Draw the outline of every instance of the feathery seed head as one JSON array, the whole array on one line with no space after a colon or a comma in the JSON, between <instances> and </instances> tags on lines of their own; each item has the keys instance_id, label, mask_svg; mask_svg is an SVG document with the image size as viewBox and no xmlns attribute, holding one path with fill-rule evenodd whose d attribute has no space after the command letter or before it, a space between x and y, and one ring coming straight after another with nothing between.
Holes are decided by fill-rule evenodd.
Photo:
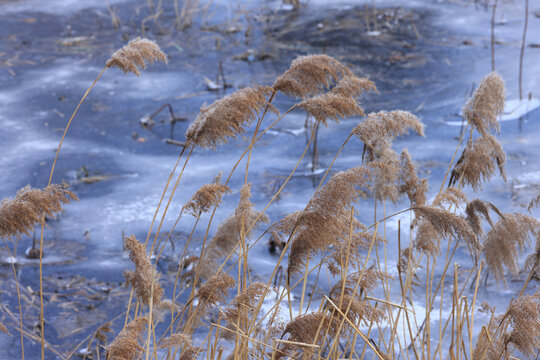
<instances>
[{"instance_id":1,"label":"feathery seed head","mask_svg":"<svg viewBox=\"0 0 540 360\"><path fill-rule=\"evenodd\" d=\"M504 109L505 95L505 85L501 76L497 72L493 72L483 79L472 97L463 108L463 113L466 120L483 135L488 134L488 129L494 129L497 133L501 130L497 119L502 113Z\"/></svg>"},{"instance_id":2,"label":"feathery seed head","mask_svg":"<svg viewBox=\"0 0 540 360\"><path fill-rule=\"evenodd\" d=\"M251 88L245 88L237 91L219 100L208 106L202 106L199 114L195 120L190 126L185 135L188 143L206 148L216 149L217 145L226 143L228 137L234 137L245 132L247 125L248 127L266 107L277 113L277 109L270 105L265 97L273 92L272 88L265 86L258 86Z\"/></svg>"},{"instance_id":3,"label":"feathery seed head","mask_svg":"<svg viewBox=\"0 0 540 360\"><path fill-rule=\"evenodd\" d=\"M322 93L343 78L353 76L352 72L343 64L337 60L327 55L309 55L305 56L301 56L295 59L288 70L277 78L273 86L276 91L280 91L290 96L297 98L305 99Z\"/></svg>"},{"instance_id":4,"label":"feathery seed head","mask_svg":"<svg viewBox=\"0 0 540 360\"><path fill-rule=\"evenodd\" d=\"M127 45L116 51L106 63L106 67L116 67L122 70L126 75L129 71L140 77L140 69L146 69L146 62L151 64L154 62L159 61L167 63L167 57L156 43L147 39L136 38L128 43Z\"/></svg>"}]
</instances>

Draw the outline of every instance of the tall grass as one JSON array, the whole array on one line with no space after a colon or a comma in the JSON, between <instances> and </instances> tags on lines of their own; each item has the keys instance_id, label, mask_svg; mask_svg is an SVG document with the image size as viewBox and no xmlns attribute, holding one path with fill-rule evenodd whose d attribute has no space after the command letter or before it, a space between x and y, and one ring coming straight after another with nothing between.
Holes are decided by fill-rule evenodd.
<instances>
[{"instance_id":1,"label":"tall grass","mask_svg":"<svg viewBox=\"0 0 540 360\"><path fill-rule=\"evenodd\" d=\"M497 173L504 178L505 154L495 135L499 133L498 119L504 107L504 82L496 72L485 77L463 110L467 125L443 182L428 204L428 180L418 176L418 167L407 150L398 155L393 148L392 140L411 131L424 137L424 126L414 114L398 110L366 114L359 102L364 92L377 90L372 81L356 77L347 66L327 55L311 55L297 58L272 86L258 86L242 89L203 108L187 131L185 146L168 179L145 241L128 236L125 243L136 269L125 273L126 283L132 288L123 328L107 346L106 359L268 359L417 358L486 359L524 356L535 357L540 349L540 293L531 286L532 275L539 270L540 223L532 217L521 213L504 214L488 200L468 199L463 190L468 185L476 192ZM190 171L189 161L194 148L216 149L233 138L241 136L253 126L255 133L223 183L220 175L211 184L203 185L178 213L174 228L182 221L185 212L196 220L182 253L172 293L167 292L156 264L164 248L156 244L175 191L181 187L182 173ZM315 118L308 144L280 188L264 206L252 203L248 171L254 145L274 126L292 111L304 110ZM354 116L362 118L345 139L305 208L271 224L266 213L295 172L309 148L317 127ZM0 209L0 237L11 238L27 231L42 220L42 212L55 213L75 195L57 187L50 187L32 197L25 188L12 200L3 200ZM500 317L488 303L480 306L489 320L479 326L479 290L489 274L503 284L508 273L518 275L521 253L536 246L526 263L528 278ZM147 61L167 60L156 44L139 40L118 51L105 66L137 74ZM246 162L243 184L235 211L211 233L212 222L224 195L230 192L229 182L244 157ZM282 251L269 278L264 279L252 271L257 261L251 254L254 246L269 240ZM334 162L349 141L360 141L364 148L355 167L332 173ZM189 151L176 179L152 243L148 243L160 207L185 150ZM404 213L410 214L409 239L403 237L400 219L396 238L386 232L386 221ZM200 245L200 255L193 257L193 236L204 212L211 214ZM282 113L271 103L280 92L298 101ZM362 224L357 213L372 204L374 222ZM385 212L388 201L397 204L405 197L409 205L394 214ZM455 255L463 247L470 255L470 262L457 265ZM109 325L104 325L91 337L105 343ZM398 248L398 259L389 258L389 246ZM41 331L42 358L46 349L45 332ZM41 329L45 318L41 298ZM24 354L22 321L20 346ZM531 207L538 205L538 197L531 202ZM101 357L98 346L93 356Z\"/></svg>"}]
</instances>

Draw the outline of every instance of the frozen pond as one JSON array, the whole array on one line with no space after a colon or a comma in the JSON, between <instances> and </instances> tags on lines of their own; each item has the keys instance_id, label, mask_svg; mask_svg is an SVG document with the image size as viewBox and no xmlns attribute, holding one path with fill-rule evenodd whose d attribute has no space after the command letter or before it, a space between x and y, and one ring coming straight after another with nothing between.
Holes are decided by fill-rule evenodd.
<instances>
[{"instance_id":1,"label":"frozen pond","mask_svg":"<svg viewBox=\"0 0 540 360\"><path fill-rule=\"evenodd\" d=\"M52 183L66 183L81 199L67 206L58 219L49 221L45 233L44 273L50 301L54 292L67 294L62 298L74 306L65 309L52 301L46 308L46 339L65 355L100 324L124 311L130 290L122 286L124 271L132 266L122 247L123 234L145 239L165 184L179 154L186 129L204 103L210 103L235 90L255 84L271 85L297 55L326 53L350 65L355 74L372 79L380 93L369 93L361 100L366 112L401 109L415 113L425 123L426 138L411 135L394 141L396 152L407 148L430 184L430 201L437 192L458 143L461 129L461 109L472 90L491 69L490 31L491 10L465 1L408 1L398 8L390 1L374 1L378 11L370 7L372 2L350 1L337 2L311 1L295 13L277 1L217 2L197 10L192 26L180 32L174 27L175 15L172 2L165 2L161 16L152 19L146 1L6 1L0 2L0 22L4 30L0 36L0 165L4 174L0 187L0 198L11 198L25 185L45 187L61 134L74 108L113 52L138 35L154 39L168 56L168 65L153 64L138 77L108 68L83 104L68 133L59 157ZM523 24L522 2L501 4L496 19L495 65L506 82L507 101L499 139L507 153L507 183L495 177L476 195L466 186L466 193L495 203L503 212L523 211L540 190L540 109L540 51L539 47L540 19L532 14L540 8L531 8L524 61L523 92L526 100L519 102L518 80L519 56ZM306 145L305 112L294 111L259 140L251 156L248 181L253 182L253 202L262 210L294 167ZM321 128L318 135L318 169L312 169L312 156L309 152L277 200L266 211L273 223L289 213L304 208L343 141L360 119L352 118ZM251 138L253 130L215 151L196 148L191 157L163 225L165 234L172 227L180 209L201 185L210 182L221 170L226 177ZM28 331L35 331L39 318L39 283L37 261L26 259L23 252L32 245L32 239L24 236L17 245L18 277L29 300L24 305ZM173 282L179 255L195 221L185 215L172 236L176 250L168 247L161 265L167 292ZM501 312L522 287L526 274L503 285L491 279L480 289L477 304L488 298ZM236 207L244 177L244 161L229 183L232 193L225 197L212 222L211 233ZM274 268L277 257L269 252L266 238L249 251L250 261L256 262L255 276L266 281ZM0 301L16 315L17 301L8 252L1 249L3 294ZM353 138L333 165L333 172L360 165L363 143ZM20 357L19 338L0 335L4 359ZM395 238L398 218L402 223L402 237L408 239L408 213L387 221L388 238ZM191 255L198 254L210 216L205 215L195 233ZM373 219L372 200L358 204L359 220L370 225ZM144 119L168 103L180 120L172 124L168 108L154 117L154 126L143 126ZM273 103L283 112L294 103L281 93ZM39 344L26 340L27 358L39 358ZM454 260L472 267L467 249L458 249ZM389 269L394 272L398 251L396 246L388 246ZM386 206L386 215L408 207L404 201ZM366 29L366 14L375 11L375 21ZM85 292L70 293L69 289L84 282ZM214 91L209 88L224 81L227 87ZM13 327L16 322L6 315L1 320ZM532 280L528 292L538 288L538 280ZM416 311L425 310L425 304L415 304ZM479 315L479 327L486 319Z\"/></svg>"}]
</instances>

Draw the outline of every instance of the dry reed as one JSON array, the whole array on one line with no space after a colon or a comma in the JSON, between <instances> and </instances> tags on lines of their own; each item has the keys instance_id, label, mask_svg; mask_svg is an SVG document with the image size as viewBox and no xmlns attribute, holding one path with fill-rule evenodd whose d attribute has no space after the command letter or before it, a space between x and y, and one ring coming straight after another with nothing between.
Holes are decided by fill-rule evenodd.
<instances>
[{"instance_id":1,"label":"dry reed","mask_svg":"<svg viewBox=\"0 0 540 360\"><path fill-rule=\"evenodd\" d=\"M33 189L27 186L19 190L13 200L5 199L0 202L0 237L7 238L15 238L25 234L29 236L34 226L41 221L43 214L52 217L63 210L63 204L69 203L73 200L78 200L77 196L73 193L63 188L62 186L53 184L41 189Z\"/></svg>"},{"instance_id":2,"label":"dry reed","mask_svg":"<svg viewBox=\"0 0 540 360\"><path fill-rule=\"evenodd\" d=\"M125 246L130 252L130 259L135 265L135 271L125 271L126 282L134 288L137 295L143 304L149 305L151 301L156 307L160 303L164 293L164 291L159 282L159 275L152 265L150 260L146 253L146 249L144 245L137 240L135 236L131 235L125 239Z\"/></svg>"},{"instance_id":3,"label":"dry reed","mask_svg":"<svg viewBox=\"0 0 540 360\"><path fill-rule=\"evenodd\" d=\"M505 87L504 82L498 73L492 72L481 81L473 96L463 108L463 115L470 125L483 135L487 135L490 129L494 130L498 133L500 129L498 122L498 118L502 113L504 109L505 95Z\"/></svg>"},{"instance_id":4,"label":"dry reed","mask_svg":"<svg viewBox=\"0 0 540 360\"><path fill-rule=\"evenodd\" d=\"M292 97L304 99L321 94L342 79L346 77L354 76L347 66L332 57L325 55L309 55L305 56L301 56L295 59L288 70L277 78L272 87L277 91L280 91Z\"/></svg>"},{"instance_id":5,"label":"dry reed","mask_svg":"<svg viewBox=\"0 0 540 360\"><path fill-rule=\"evenodd\" d=\"M202 106L199 114L195 120L188 129L185 136L188 144L197 145L206 148L216 149L217 145L226 143L228 137L234 137L245 132L247 125L248 127L266 107L273 111L277 111L274 107L270 105L266 99L266 96L272 94L272 88L265 86L258 86L251 88L244 88L216 101L212 104L208 106Z\"/></svg>"},{"instance_id":6,"label":"dry reed","mask_svg":"<svg viewBox=\"0 0 540 360\"><path fill-rule=\"evenodd\" d=\"M136 39L130 41L127 45L116 51L106 63L106 67L116 67L123 71L126 75L129 71L140 77L140 69L146 69L146 64L147 62L151 64L154 62L159 61L167 63L167 57L156 43L147 39L136 38Z\"/></svg>"},{"instance_id":7,"label":"dry reed","mask_svg":"<svg viewBox=\"0 0 540 360\"><path fill-rule=\"evenodd\" d=\"M121 360L130 359L135 360L143 358L144 349L141 345L143 332L147 327L148 320L144 317L139 317L130 321L114 340L107 349L107 354L106 358L109 360Z\"/></svg>"}]
</instances>

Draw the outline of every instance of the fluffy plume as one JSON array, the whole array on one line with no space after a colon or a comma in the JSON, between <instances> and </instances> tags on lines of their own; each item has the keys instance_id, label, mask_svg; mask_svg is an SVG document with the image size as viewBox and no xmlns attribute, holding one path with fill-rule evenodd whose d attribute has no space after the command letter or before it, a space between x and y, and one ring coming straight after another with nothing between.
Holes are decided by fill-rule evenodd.
<instances>
[{"instance_id":1,"label":"fluffy plume","mask_svg":"<svg viewBox=\"0 0 540 360\"><path fill-rule=\"evenodd\" d=\"M505 265L512 274L517 275L519 269L517 263L519 255L530 241L540 230L540 222L529 216L517 213L504 214L487 234L484 244L484 253L487 265L492 272L497 281L505 281L504 276L504 267Z\"/></svg>"},{"instance_id":2,"label":"fluffy plume","mask_svg":"<svg viewBox=\"0 0 540 360\"><path fill-rule=\"evenodd\" d=\"M425 206L418 206L414 208L417 217L429 223L437 234L443 237L448 236L454 236L457 238L463 239L468 245L472 255L476 255L480 250L480 245L478 242L476 235L465 218L462 217L438 208ZM427 252L434 253L438 253L438 246L435 248L427 247ZM418 247L418 233L416 246ZM426 231L427 233L431 233L433 231ZM420 246L419 250L423 250Z\"/></svg>"},{"instance_id":3,"label":"fluffy plume","mask_svg":"<svg viewBox=\"0 0 540 360\"><path fill-rule=\"evenodd\" d=\"M197 355L202 349L192 345L191 339L187 335L180 333L176 333L162 340L159 348L174 348L178 347L183 348L179 360L191 360L195 359Z\"/></svg>"},{"instance_id":4,"label":"fluffy plume","mask_svg":"<svg viewBox=\"0 0 540 360\"><path fill-rule=\"evenodd\" d=\"M339 323L337 319L322 312L316 312L298 316L288 323L282 335L282 337L289 333L289 340L291 341L308 344L320 343L325 336L327 335L332 337L336 335L339 327ZM294 345L285 343L280 346L281 352L277 354L279 359L280 358L291 352L295 347Z\"/></svg>"},{"instance_id":5,"label":"fluffy plume","mask_svg":"<svg viewBox=\"0 0 540 360\"><path fill-rule=\"evenodd\" d=\"M359 98L365 91L378 91L374 83L366 78L359 78L353 75L342 78L331 90L330 93L340 96L345 97Z\"/></svg>"},{"instance_id":6,"label":"fluffy plume","mask_svg":"<svg viewBox=\"0 0 540 360\"><path fill-rule=\"evenodd\" d=\"M447 206L453 206L457 208L462 204L467 202L467 198L465 194L459 189L455 187L448 187L447 189L442 191L437 194L432 204L432 205L443 209Z\"/></svg>"},{"instance_id":7,"label":"fluffy plume","mask_svg":"<svg viewBox=\"0 0 540 360\"><path fill-rule=\"evenodd\" d=\"M474 140L469 138L468 143L461 156L456 163L449 179L449 186L459 183L461 181L472 186L475 191L481 189L481 182L487 180L493 176L497 167L501 176L506 182L506 177L504 167L506 160L506 156L499 142L491 134L486 134Z\"/></svg>"},{"instance_id":8,"label":"fluffy plume","mask_svg":"<svg viewBox=\"0 0 540 360\"><path fill-rule=\"evenodd\" d=\"M327 93L310 98L299 103L297 107L302 108L314 117L317 121L323 123L326 127L328 118L332 119L339 123L339 118L347 118L355 115L364 116L363 108L359 105L355 99L351 97L345 97L331 93Z\"/></svg>"},{"instance_id":9,"label":"fluffy plume","mask_svg":"<svg viewBox=\"0 0 540 360\"><path fill-rule=\"evenodd\" d=\"M291 251L289 256L288 269L289 274L302 270L302 265L311 252L324 250L333 244L337 244L343 239L348 239L351 225L350 210L351 204L360 197L366 197L365 190L371 174L371 169L367 167L357 167L335 174L308 203L298 220L297 228L292 238ZM360 223L353 218L353 231L361 227Z\"/></svg>"},{"instance_id":10,"label":"fluffy plume","mask_svg":"<svg viewBox=\"0 0 540 360\"><path fill-rule=\"evenodd\" d=\"M184 206L183 209L186 209L189 213L198 218L202 213L206 212L211 208L220 204L223 195L230 192L229 187L220 183L221 177L221 173L216 177L211 184L206 184L202 186Z\"/></svg>"},{"instance_id":11,"label":"fluffy plume","mask_svg":"<svg viewBox=\"0 0 540 360\"><path fill-rule=\"evenodd\" d=\"M428 184L427 179L419 179L417 172L417 167L413 162L407 149L402 151L400 158L400 170L398 176L398 182L399 186L398 189L400 194L406 194L408 197L412 206L419 205L425 205L426 201L426 196L428 189Z\"/></svg>"},{"instance_id":12,"label":"fluffy plume","mask_svg":"<svg viewBox=\"0 0 540 360\"><path fill-rule=\"evenodd\" d=\"M272 88L265 86L258 86L251 88L244 88L216 101L212 104L208 106L202 106L199 114L195 120L188 129L185 136L188 143L206 148L216 149L217 145L226 143L228 137L234 137L245 132L247 126L251 124L264 109L268 106L271 111L278 111L267 102L266 96L272 93Z\"/></svg>"},{"instance_id":13,"label":"fluffy plume","mask_svg":"<svg viewBox=\"0 0 540 360\"><path fill-rule=\"evenodd\" d=\"M391 142L395 137L404 135L408 133L409 129L412 129L420 135L424 137L424 126L416 116L408 112L399 110L389 112L383 111L368 114L367 118L361 122L353 129L352 133L358 137L367 145L368 156L377 142L384 141Z\"/></svg>"},{"instance_id":14,"label":"fluffy plume","mask_svg":"<svg viewBox=\"0 0 540 360\"><path fill-rule=\"evenodd\" d=\"M227 274L218 274L211 277L199 287L197 294L197 297L206 305L214 305L218 303L218 302L222 302L227 295L230 288L234 287L236 283L233 277Z\"/></svg>"},{"instance_id":15,"label":"fluffy plume","mask_svg":"<svg viewBox=\"0 0 540 360\"><path fill-rule=\"evenodd\" d=\"M511 303L507 313L510 317L513 329L508 338L508 342L514 344L520 352L530 357L531 359L535 357L540 349L540 293L530 296L521 296Z\"/></svg>"},{"instance_id":16,"label":"fluffy plume","mask_svg":"<svg viewBox=\"0 0 540 360\"><path fill-rule=\"evenodd\" d=\"M235 246L241 239L241 233L246 238L250 237L254 229L258 226L269 221L268 217L264 214L260 216L260 212L255 209L250 201L251 191L250 193L251 184L246 184L241 190L241 198L238 206L234 214L230 216L219 226L215 235L210 239L207 247L204 251L204 255L201 259L201 264L200 273L202 277L207 279L211 276L215 274L221 264L219 261L228 255L233 250Z\"/></svg>"},{"instance_id":17,"label":"fluffy plume","mask_svg":"<svg viewBox=\"0 0 540 360\"><path fill-rule=\"evenodd\" d=\"M159 282L159 275L152 265L148 256L147 257L145 246L136 239L133 234L125 239L125 246L130 252L129 258L135 265L135 271L125 271L126 282L135 289L137 295L143 303L148 305L150 303L150 299L153 298L153 304L159 305L163 296L164 291Z\"/></svg>"},{"instance_id":18,"label":"fluffy plume","mask_svg":"<svg viewBox=\"0 0 540 360\"><path fill-rule=\"evenodd\" d=\"M52 217L57 213L62 212L62 205L78 199L75 194L58 185L51 185L42 189L32 189L28 186L19 190L13 200L5 199L0 202L0 237L7 238L19 237L24 234L29 235L35 225L41 221L43 214Z\"/></svg>"},{"instance_id":19,"label":"fluffy plume","mask_svg":"<svg viewBox=\"0 0 540 360\"><path fill-rule=\"evenodd\" d=\"M494 225L489 214L489 210L491 210L501 217L503 217L503 215L500 211L495 205L490 202L485 201L480 199L475 199L468 203L465 210L466 216L469 223L474 232L478 235L483 234L483 230L481 224L481 220L480 216L484 217L493 229Z\"/></svg>"},{"instance_id":20,"label":"fluffy plume","mask_svg":"<svg viewBox=\"0 0 540 360\"><path fill-rule=\"evenodd\" d=\"M107 350L107 354L106 358L110 360L120 360L131 359L135 360L143 358L144 349L141 345L143 332L147 327L148 320L143 317L138 317L129 322L109 346Z\"/></svg>"},{"instance_id":21,"label":"fluffy plume","mask_svg":"<svg viewBox=\"0 0 540 360\"><path fill-rule=\"evenodd\" d=\"M249 323L249 321L253 319L254 315L253 310L258 301L266 296L270 290L266 284L259 282L254 282L237 295L223 313L224 317L229 323L229 327L232 329L236 329L237 325L244 326ZM227 331L224 335L226 337L232 333Z\"/></svg>"},{"instance_id":22,"label":"fluffy plume","mask_svg":"<svg viewBox=\"0 0 540 360\"><path fill-rule=\"evenodd\" d=\"M463 109L463 113L466 120L483 135L487 135L489 130L492 129L499 133L498 117L502 114L504 109L505 95L505 88L504 81L498 73L492 72L482 80L471 99L467 103Z\"/></svg>"},{"instance_id":23,"label":"fluffy plume","mask_svg":"<svg viewBox=\"0 0 540 360\"><path fill-rule=\"evenodd\" d=\"M435 256L439 253L440 248L441 234L437 232L435 226L429 221L424 219L418 220L418 225L414 246L417 250L430 255Z\"/></svg>"},{"instance_id":24,"label":"fluffy plume","mask_svg":"<svg viewBox=\"0 0 540 360\"><path fill-rule=\"evenodd\" d=\"M7 328L4 324L0 322L0 331L4 333L9 335L9 332Z\"/></svg>"},{"instance_id":25,"label":"fluffy plume","mask_svg":"<svg viewBox=\"0 0 540 360\"><path fill-rule=\"evenodd\" d=\"M373 167L373 180L370 187L370 190L375 199L381 202L388 199L395 203L397 201L399 193L399 186L398 179L400 170L399 166L398 155L389 145L389 144L383 141L377 144L373 152L370 152L369 164Z\"/></svg>"},{"instance_id":26,"label":"fluffy plume","mask_svg":"<svg viewBox=\"0 0 540 360\"><path fill-rule=\"evenodd\" d=\"M337 60L327 55L308 55L306 56L301 56L295 59L288 70L277 78L273 86L276 91L280 91L290 96L305 99L322 93L343 78L353 76L352 72L343 64Z\"/></svg>"},{"instance_id":27,"label":"fluffy plume","mask_svg":"<svg viewBox=\"0 0 540 360\"><path fill-rule=\"evenodd\" d=\"M533 271L539 274L540 270L540 230L536 235L536 243L535 247L534 252L529 255L526 260L524 264L524 269L527 271Z\"/></svg>"},{"instance_id":28,"label":"fluffy plume","mask_svg":"<svg viewBox=\"0 0 540 360\"><path fill-rule=\"evenodd\" d=\"M131 72L140 77L140 69L146 69L146 62L151 64L156 61L167 63L167 57L156 43L147 39L136 38L128 43L126 46L116 51L106 63L106 67L116 67L122 70L124 74Z\"/></svg>"},{"instance_id":29,"label":"fluffy plume","mask_svg":"<svg viewBox=\"0 0 540 360\"><path fill-rule=\"evenodd\" d=\"M269 227L268 232L271 236L269 242L270 247L271 245L271 251L275 251L276 246L281 250L285 247L286 241L291 235L298 219L302 213L300 210L295 212L287 215L279 221L273 224Z\"/></svg>"}]
</instances>

